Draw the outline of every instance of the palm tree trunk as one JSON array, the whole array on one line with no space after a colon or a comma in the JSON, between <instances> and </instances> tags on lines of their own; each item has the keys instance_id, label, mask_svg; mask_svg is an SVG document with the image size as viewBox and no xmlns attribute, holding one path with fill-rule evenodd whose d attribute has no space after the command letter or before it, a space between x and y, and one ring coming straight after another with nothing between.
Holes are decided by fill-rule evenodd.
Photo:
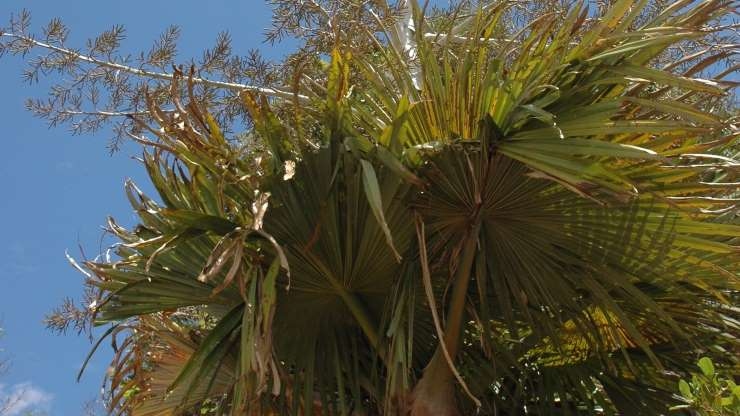
<instances>
[{"instance_id":1,"label":"palm tree trunk","mask_svg":"<svg viewBox=\"0 0 740 416\"><path fill-rule=\"evenodd\" d=\"M440 343L412 393L411 416L456 416L460 415L455 397L455 381L456 375L453 369L454 361L462 339L462 331L466 298L477 247L480 224L477 218L464 242L461 259L455 277L454 285L445 325L444 346Z\"/></svg>"},{"instance_id":2,"label":"palm tree trunk","mask_svg":"<svg viewBox=\"0 0 740 416\"><path fill-rule=\"evenodd\" d=\"M455 398L454 383L455 382L453 374L439 346L430 362L425 369L422 377L414 388L412 393L411 416L458 416L460 415Z\"/></svg>"}]
</instances>

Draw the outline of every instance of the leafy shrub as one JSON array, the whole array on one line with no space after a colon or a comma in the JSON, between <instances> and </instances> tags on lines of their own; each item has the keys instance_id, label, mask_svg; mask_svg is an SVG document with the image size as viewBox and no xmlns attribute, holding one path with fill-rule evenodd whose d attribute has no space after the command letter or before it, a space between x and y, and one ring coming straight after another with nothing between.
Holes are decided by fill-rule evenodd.
<instances>
[{"instance_id":1,"label":"leafy shrub","mask_svg":"<svg viewBox=\"0 0 740 416\"><path fill-rule=\"evenodd\" d=\"M678 385L681 396L688 404L673 407L674 410L685 409L691 410L702 416L717 415L734 416L740 414L740 388L733 379L732 375L726 376L717 371L711 359L704 357L698 361L698 366L702 373L693 373L691 381L680 380Z\"/></svg>"}]
</instances>

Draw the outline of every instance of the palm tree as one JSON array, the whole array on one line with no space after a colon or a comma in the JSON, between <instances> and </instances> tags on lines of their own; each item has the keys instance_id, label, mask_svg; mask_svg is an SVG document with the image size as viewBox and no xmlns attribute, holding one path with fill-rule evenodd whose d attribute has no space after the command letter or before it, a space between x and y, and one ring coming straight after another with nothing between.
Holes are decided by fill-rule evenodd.
<instances>
[{"instance_id":1,"label":"palm tree","mask_svg":"<svg viewBox=\"0 0 740 416\"><path fill-rule=\"evenodd\" d=\"M727 54L675 55L679 47L712 34L709 25L733 8L727 0L681 1L659 13L646 13L646 2L617 1L598 17L578 2L566 14L546 13L503 39L499 22L512 16L511 2L488 2L474 13L438 23L428 21L416 2L410 1L409 24L388 28L369 53L338 43L323 78L297 83L292 99L276 101L248 92L241 94L254 125L242 141L229 140L198 99L183 103L176 98L194 86L184 74L173 77L174 112L163 111L150 99L148 108L157 126L141 126L151 138L136 138L150 148L142 157L160 201L148 198L131 182L125 188L141 223L131 231L108 221L119 241L112 261L85 263L99 298L91 307L96 325L110 324L105 336L120 337L108 379L112 412L131 415L212 414L452 415L469 414L659 414L679 400L673 393L679 375L693 369L696 356L707 355L723 365L738 365L729 352L738 347L738 291L737 131L732 105L727 109L728 70L711 80L694 78ZM656 68L657 59L673 62Z\"/></svg>"}]
</instances>

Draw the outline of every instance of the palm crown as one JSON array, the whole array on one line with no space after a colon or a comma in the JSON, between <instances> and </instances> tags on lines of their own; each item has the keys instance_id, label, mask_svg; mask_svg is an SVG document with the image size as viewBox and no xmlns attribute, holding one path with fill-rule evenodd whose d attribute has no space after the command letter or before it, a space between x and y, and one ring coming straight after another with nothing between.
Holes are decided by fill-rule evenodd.
<instances>
[{"instance_id":1,"label":"palm crown","mask_svg":"<svg viewBox=\"0 0 740 416\"><path fill-rule=\"evenodd\" d=\"M685 73L651 64L671 46L707 35L707 24L730 10L730 2L711 0L699 3L681 2L646 20L643 13L646 2L618 1L596 20L580 2L566 15L545 14L508 39L499 38L498 24L510 11L508 2L490 2L471 15L454 18L432 36L421 8L411 0L406 24L388 28L371 52L354 50L351 44L337 44L323 78L297 83L293 99L276 102L245 92L242 97L255 124L244 143L227 140L202 104L175 100L176 112L166 112L149 102L158 127L146 127L153 138L143 160L162 203L147 198L131 183L125 188L141 222L131 232L109 221L120 241L115 261L86 263L100 297L93 316L97 324L112 324L106 335L123 335L109 376L112 410L140 416L178 414L200 409L232 414L410 414L414 415L619 413L658 414L675 402L673 373L689 370L699 352L735 366L725 352L737 347L738 226L734 206L737 196L737 126L719 104L730 83L692 78L718 58L698 56ZM173 97L193 86L181 75L172 84Z\"/></svg>"}]
</instances>

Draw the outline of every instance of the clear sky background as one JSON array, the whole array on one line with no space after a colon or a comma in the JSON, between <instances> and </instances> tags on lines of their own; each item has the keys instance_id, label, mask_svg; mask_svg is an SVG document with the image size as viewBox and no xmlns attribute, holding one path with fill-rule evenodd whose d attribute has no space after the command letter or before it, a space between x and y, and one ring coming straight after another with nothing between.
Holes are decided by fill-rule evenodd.
<instances>
[{"instance_id":1,"label":"clear sky background","mask_svg":"<svg viewBox=\"0 0 740 416\"><path fill-rule=\"evenodd\" d=\"M23 59L6 55L0 61L0 144L3 156L0 168L0 324L6 330L0 342L1 355L13 361L10 372L0 376L0 398L24 391L15 413L36 408L46 411L49 416L80 416L85 402L96 398L110 356L108 343L92 362L80 383L75 383L75 376L91 344L84 336L56 336L45 329L42 321L45 315L65 297L80 297L82 278L65 260L65 249L78 258L80 245L89 258L98 255L105 217L111 215L127 226L136 221L123 193L124 179L131 178L147 192L152 193L142 167L132 158L141 152L132 144L110 157L105 147L109 136L105 131L94 135L73 136L64 128L50 128L23 108L27 97L42 97L45 93L44 85L27 85L21 78ZM287 51L287 46L273 48L262 42L264 29L270 24L270 10L262 0L231 1L213 0L206 2L147 0L108 1L92 0L3 0L0 4L0 18L4 22L24 7L31 11L34 33L52 17L59 17L71 28L70 45L83 47L85 40L116 24L124 24L129 38L122 44L125 51L148 50L152 42L170 24L180 25L182 32L179 48L181 61L185 62L213 44L220 30L232 32L234 52L245 52L251 48L260 48L267 57L279 58Z\"/></svg>"}]
</instances>

